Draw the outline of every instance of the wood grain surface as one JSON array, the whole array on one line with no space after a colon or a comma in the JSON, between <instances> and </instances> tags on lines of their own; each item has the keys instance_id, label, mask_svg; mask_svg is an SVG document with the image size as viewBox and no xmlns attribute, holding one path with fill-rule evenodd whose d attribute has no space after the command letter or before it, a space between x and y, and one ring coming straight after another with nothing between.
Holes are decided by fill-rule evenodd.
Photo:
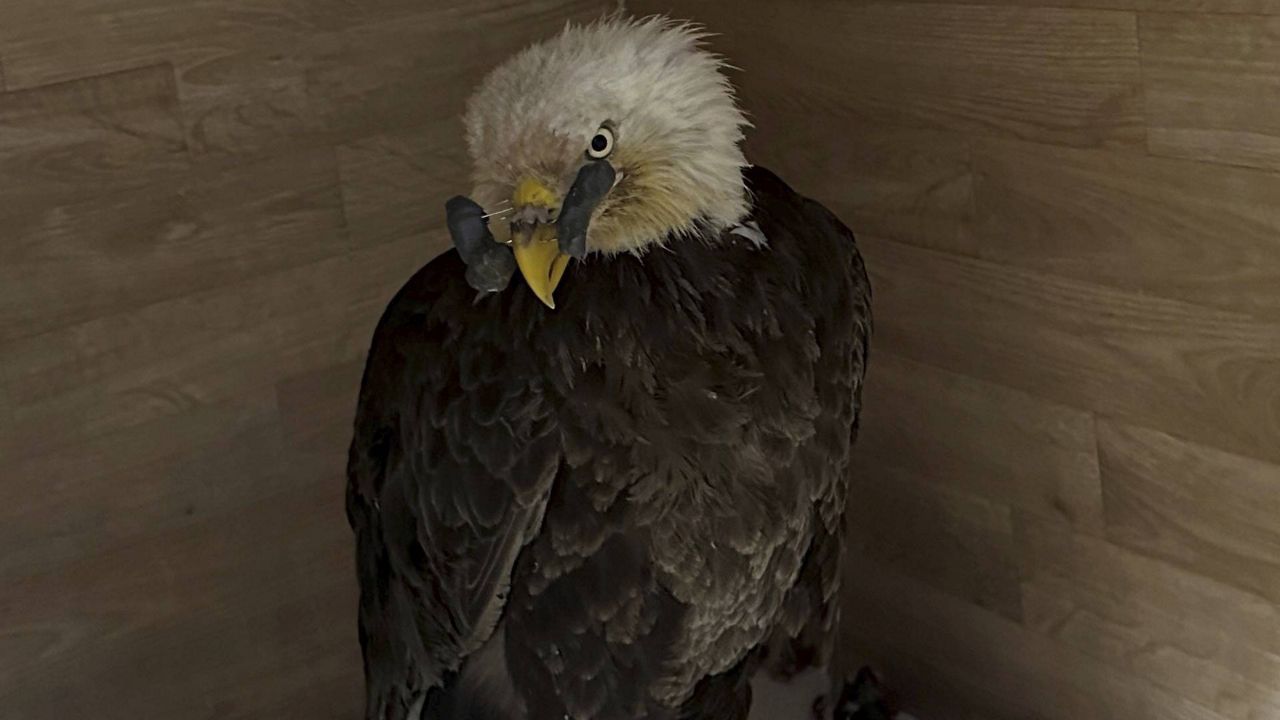
<instances>
[{"instance_id":1,"label":"wood grain surface","mask_svg":"<svg viewBox=\"0 0 1280 720\"><path fill-rule=\"evenodd\" d=\"M1280 14L1280 1L1276 0L1054 0L1050 3L1045 0L983 0L980 4L966 0L904 0L926 4L942 4L955 3L994 6L1009 5L1029 7L1040 7L1047 6L1058 7L1156 11L1207 14ZM860 2L873 2L877 0L856 0Z\"/></svg>"},{"instance_id":2,"label":"wood grain surface","mask_svg":"<svg viewBox=\"0 0 1280 720\"><path fill-rule=\"evenodd\" d=\"M638 11L668 12L697 18L724 34L719 47L743 70L740 83L753 113L762 114L757 95L811 110L810 119L838 137L854 121L890 126L952 130L976 136L1013 137L1080 146L1138 147L1145 141L1136 19L1133 13L1081 9L821 0L801 2L691 0L680 3L649 1L630 4ZM840 125L822 124L823 117L835 114L843 119Z\"/></svg>"},{"instance_id":3,"label":"wood grain surface","mask_svg":"<svg viewBox=\"0 0 1280 720\"><path fill-rule=\"evenodd\" d=\"M171 65L161 64L65 82L47 87L0 94L0 186L0 214L6 216L63 200L97 195L108 189L138 188L176 179L190 168Z\"/></svg>"},{"instance_id":4,"label":"wood grain surface","mask_svg":"<svg viewBox=\"0 0 1280 720\"><path fill-rule=\"evenodd\" d=\"M123 310L346 253L350 246L345 235L336 157L333 148L319 148L243 166L195 171L163 186L101 194L71 203L31 208L4 219L17 241L5 249L0 282L11 287L24 284L25 293L0 295L0 337L12 338L36 334L95 317L105 307Z\"/></svg>"},{"instance_id":5,"label":"wood grain surface","mask_svg":"<svg viewBox=\"0 0 1280 720\"><path fill-rule=\"evenodd\" d=\"M469 190L458 116L464 99L484 72L510 53L573 19L592 19L614 3L565 0L458 2L311 0L197 0L176 5L160 0L74 0L54 6L30 0L0 4L0 272L0 661L0 716L8 720L180 718L349 720L361 716L362 688L350 536L343 510L343 472L355 397L373 324L394 291L422 264L447 246L441 210L448 195Z\"/></svg>"},{"instance_id":6,"label":"wood grain surface","mask_svg":"<svg viewBox=\"0 0 1280 720\"><path fill-rule=\"evenodd\" d=\"M1104 422L1099 425L1100 460L1109 480L1103 492L1110 535L1120 544L1132 546L1280 603L1280 493L1274 465L1196 445L1153 430Z\"/></svg>"},{"instance_id":7,"label":"wood grain surface","mask_svg":"<svg viewBox=\"0 0 1280 720\"><path fill-rule=\"evenodd\" d=\"M1184 302L1109 289L1099 285L914 247L864 236L862 242L876 290L878 345L883 349L1018 389L1070 406L1112 416L1198 440L1209 445L1274 462L1280 460L1280 337L1280 323Z\"/></svg>"},{"instance_id":8,"label":"wood grain surface","mask_svg":"<svg viewBox=\"0 0 1280 720\"><path fill-rule=\"evenodd\" d=\"M864 411L855 460L855 482L871 482L887 472L902 471L920 479L991 501L1012 505L1040 518L1069 525L1084 533L1100 535L1103 527L1103 510L1093 419L1089 413L991 383L879 351L864 396Z\"/></svg>"},{"instance_id":9,"label":"wood grain surface","mask_svg":"<svg viewBox=\"0 0 1280 720\"><path fill-rule=\"evenodd\" d=\"M1101 661L1115 664L1169 691L1191 699L1227 717L1245 720L1263 720L1280 714L1280 695L1275 682L1280 672L1280 620L1276 605L1246 591L1241 591L1097 539L1064 532L1030 519L1019 528L1018 539L1026 571L1022 592L1027 624L1038 632Z\"/></svg>"},{"instance_id":10,"label":"wood grain surface","mask_svg":"<svg viewBox=\"0 0 1280 720\"><path fill-rule=\"evenodd\" d=\"M894 567L851 553L844 567L847 578L861 589L846 596L842 626L843 646L851 666L867 661L881 669L886 681L906 690L907 703L920 717L953 720L1023 720L1034 717L1049 720L1223 720L1225 716L1117 666L1106 662L906 575Z\"/></svg>"},{"instance_id":11,"label":"wood grain surface","mask_svg":"<svg viewBox=\"0 0 1280 720\"><path fill-rule=\"evenodd\" d=\"M444 201L470 187L469 164L464 145L458 141L462 135L461 120L453 118L411 132L387 133L361 139L338 147L344 210L353 244L361 248L404 238L430 236L448 244L447 236L440 234L445 222Z\"/></svg>"},{"instance_id":12,"label":"wood grain surface","mask_svg":"<svg viewBox=\"0 0 1280 720\"><path fill-rule=\"evenodd\" d=\"M1280 17L1265 17L1151 13L1141 15L1140 29L1144 55L1145 100L1150 128L1149 147L1156 154L1280 170Z\"/></svg>"},{"instance_id":13,"label":"wood grain surface","mask_svg":"<svg viewBox=\"0 0 1280 720\"><path fill-rule=\"evenodd\" d=\"M1280 711L1280 183L1280 0L630 0L635 13L662 11L708 23L752 121L748 155L835 210L859 235L875 285L877 331L852 482L842 630L844 664L873 662L921 720L1274 720ZM4 719L359 717L361 688L349 536L342 510L342 472L356 390L374 321L400 282L448 244L441 227L443 200L470 187L458 120L464 98L487 69L525 43L614 7L614 0L188 0L10 0L0 4L0 581L0 708Z\"/></svg>"},{"instance_id":14,"label":"wood grain surface","mask_svg":"<svg viewBox=\"0 0 1280 720\"><path fill-rule=\"evenodd\" d=\"M1280 209L1280 175L1183 161L1057 148L1020 143L982 143L974 158L977 211L981 228L980 254L983 258L1139 292L1280 318L1280 313Z\"/></svg>"},{"instance_id":15,"label":"wood grain surface","mask_svg":"<svg viewBox=\"0 0 1280 720\"><path fill-rule=\"evenodd\" d=\"M1011 510L1007 505L953 490L936 482L923 482L904 471L860 464L850 488L848 548L973 603L1016 621L1022 618L1022 612Z\"/></svg>"}]
</instances>

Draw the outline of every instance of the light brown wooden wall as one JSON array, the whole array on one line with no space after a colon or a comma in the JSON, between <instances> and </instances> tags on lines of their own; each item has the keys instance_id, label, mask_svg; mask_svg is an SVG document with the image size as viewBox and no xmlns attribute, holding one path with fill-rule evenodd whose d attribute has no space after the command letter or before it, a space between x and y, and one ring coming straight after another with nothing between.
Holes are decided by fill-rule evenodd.
<instances>
[{"instance_id":1,"label":"light brown wooden wall","mask_svg":"<svg viewBox=\"0 0 1280 720\"><path fill-rule=\"evenodd\" d=\"M1280 717L1280 79L1280 2L1271 0L1079 0L949 3L681 2L673 13L708 20L743 73L735 76L757 124L750 152L841 213L859 233L876 283L878 331L857 475L845 634L854 660L872 659L928 718L1270 720ZM0 710L2 718L347 718L356 714L360 687L340 472L359 367L373 321L395 286L441 247L439 201L464 181L455 114L478 74L517 45L613 3L571 0L440 2L425 0L5 0L0 6ZM631 0L639 11L672 6Z\"/></svg>"},{"instance_id":2,"label":"light brown wooden wall","mask_svg":"<svg viewBox=\"0 0 1280 720\"><path fill-rule=\"evenodd\" d=\"M852 534L844 631L853 661L873 660L924 718L1003 720L1275 720L1280 717L1280 3L1275 0L1010 0L983 4L802 0L629 1L635 11L669 11L709 23L715 46L743 71L734 76L755 123L749 154L837 211L859 235L874 282L877 325L850 513Z\"/></svg>"},{"instance_id":3,"label":"light brown wooden wall","mask_svg":"<svg viewBox=\"0 0 1280 720\"><path fill-rule=\"evenodd\" d=\"M0 716L6 720L352 718L359 714L362 688L354 619L355 582L342 499L345 452L361 365L373 324L393 292L422 262L444 248L442 201L467 185L457 114L480 74L516 48L559 29L566 17L591 18L613 3L600 0L64 0L2 0L0 4L0 567Z\"/></svg>"}]
</instances>

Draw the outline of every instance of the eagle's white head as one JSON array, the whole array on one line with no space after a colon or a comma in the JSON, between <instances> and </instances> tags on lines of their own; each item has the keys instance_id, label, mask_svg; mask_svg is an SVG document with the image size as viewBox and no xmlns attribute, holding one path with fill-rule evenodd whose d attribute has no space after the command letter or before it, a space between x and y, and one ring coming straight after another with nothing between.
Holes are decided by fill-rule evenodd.
<instances>
[{"instance_id":1,"label":"eagle's white head","mask_svg":"<svg viewBox=\"0 0 1280 720\"><path fill-rule=\"evenodd\" d=\"M564 236L578 198L587 197L581 220L586 246L571 254L638 251L669 238L728 227L742 219L749 207L742 171L746 163L740 145L747 122L738 108L721 59L704 48L706 34L697 27L658 16L641 19L614 16L586 26L569 25L557 36L520 52L492 71L469 101L464 119L475 182L472 198L491 211L511 205L505 216L520 269L536 293L548 302L569 258L554 248L559 213L565 214L558 233ZM494 233L505 241L504 227Z\"/></svg>"}]
</instances>

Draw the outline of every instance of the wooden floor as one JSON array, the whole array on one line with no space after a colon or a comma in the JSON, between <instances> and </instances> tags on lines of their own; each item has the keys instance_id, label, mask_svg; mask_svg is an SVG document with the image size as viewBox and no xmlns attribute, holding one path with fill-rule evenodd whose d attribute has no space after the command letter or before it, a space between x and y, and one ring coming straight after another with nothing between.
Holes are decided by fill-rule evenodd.
<instances>
[{"instance_id":1,"label":"wooden floor","mask_svg":"<svg viewBox=\"0 0 1280 720\"><path fill-rule=\"evenodd\" d=\"M843 628L852 659L876 662L922 717L955 720L1275 720L1280 717L1280 3L1275 0L990 0L984 4L806 0L630 1L632 9L693 15L722 35L714 43L742 71L734 75L755 124L750 155L837 210L858 233L874 280L877 325L850 514L853 541Z\"/></svg>"},{"instance_id":2,"label":"wooden floor","mask_svg":"<svg viewBox=\"0 0 1280 720\"><path fill-rule=\"evenodd\" d=\"M0 715L4 720L350 718L359 715L362 689L355 625L351 538L342 509L343 469L356 388L372 325L392 293L420 264L443 248L443 200L467 186L457 115L481 73L523 44L557 31L567 17L591 18L613 3L594 0L63 0L3 0L0 6L0 435Z\"/></svg>"},{"instance_id":3,"label":"wooden floor","mask_svg":"<svg viewBox=\"0 0 1280 720\"><path fill-rule=\"evenodd\" d=\"M844 631L851 661L873 660L923 717L939 720L1269 720L1280 718L1280 0L988 0L987 5L847 0L630 0L634 11L665 10L710 22L755 122L750 154L837 211L858 231L876 286L877 333L850 514L852 543ZM517 46L613 4L604 0L62 0L0 1L0 696L4 720L95 718L355 718L361 686L341 474L356 383L373 321L396 286L443 245L441 201L466 183L456 114L478 75Z\"/></svg>"}]
</instances>

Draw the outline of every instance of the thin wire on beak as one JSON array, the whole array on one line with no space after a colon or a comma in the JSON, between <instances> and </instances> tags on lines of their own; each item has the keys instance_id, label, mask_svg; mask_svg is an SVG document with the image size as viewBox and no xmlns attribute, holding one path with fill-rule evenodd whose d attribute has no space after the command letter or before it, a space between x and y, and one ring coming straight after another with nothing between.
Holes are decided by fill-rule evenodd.
<instances>
[{"instance_id":1,"label":"thin wire on beak","mask_svg":"<svg viewBox=\"0 0 1280 720\"><path fill-rule=\"evenodd\" d=\"M496 203L498 209L481 216L485 219L506 214L512 212L513 208L509 207L512 201L509 199L502 199Z\"/></svg>"}]
</instances>

